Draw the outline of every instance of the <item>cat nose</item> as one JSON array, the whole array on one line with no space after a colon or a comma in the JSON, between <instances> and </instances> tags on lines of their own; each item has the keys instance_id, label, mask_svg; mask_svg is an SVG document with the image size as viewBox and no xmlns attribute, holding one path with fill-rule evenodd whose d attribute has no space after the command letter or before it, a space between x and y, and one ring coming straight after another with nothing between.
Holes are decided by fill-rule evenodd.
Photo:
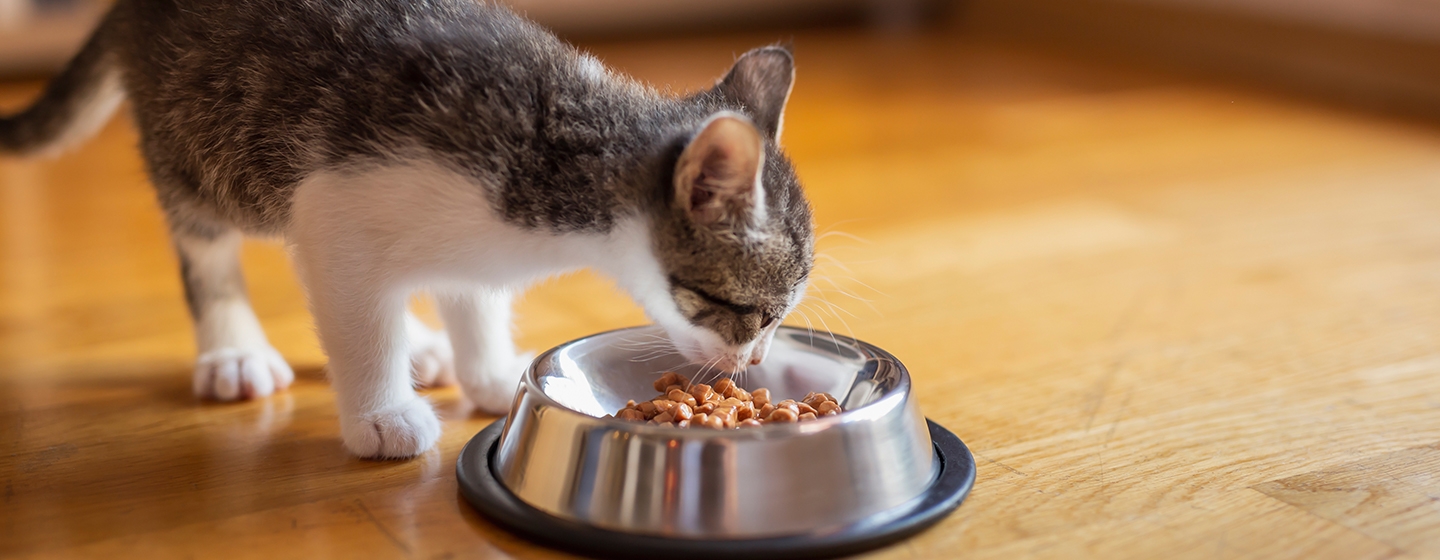
<instances>
[{"instance_id":1,"label":"cat nose","mask_svg":"<svg viewBox=\"0 0 1440 560\"><path fill-rule=\"evenodd\" d=\"M750 365L760 365L765 359L768 353L769 343L769 339L762 339L756 343L750 353L749 362Z\"/></svg>"}]
</instances>

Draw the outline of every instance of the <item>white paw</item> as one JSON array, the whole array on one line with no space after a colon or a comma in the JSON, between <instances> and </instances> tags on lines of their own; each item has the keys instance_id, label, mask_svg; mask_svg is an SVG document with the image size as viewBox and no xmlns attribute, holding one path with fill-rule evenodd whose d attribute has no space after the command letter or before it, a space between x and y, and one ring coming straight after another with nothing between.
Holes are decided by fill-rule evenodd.
<instances>
[{"instance_id":1,"label":"white paw","mask_svg":"<svg viewBox=\"0 0 1440 560\"><path fill-rule=\"evenodd\" d=\"M434 331L424 327L409 330L410 358L412 381L417 388L449 386L455 383L454 356L450 340L445 331Z\"/></svg>"},{"instance_id":2,"label":"white paw","mask_svg":"<svg viewBox=\"0 0 1440 560\"><path fill-rule=\"evenodd\" d=\"M534 359L534 353L525 353L506 360L500 360L496 362L489 362L478 371L470 375L461 374L459 380L465 395L475 406L478 411L488 414L503 415L509 412L520 378Z\"/></svg>"},{"instance_id":3,"label":"white paw","mask_svg":"<svg viewBox=\"0 0 1440 560\"><path fill-rule=\"evenodd\" d=\"M222 348L204 353L198 357L194 371L193 388L197 397L225 401L231 401L263 397L288 387L294 379L294 373L278 352L268 346L256 349Z\"/></svg>"},{"instance_id":4,"label":"white paw","mask_svg":"<svg viewBox=\"0 0 1440 560\"><path fill-rule=\"evenodd\" d=\"M342 436L345 447L354 455L364 458L409 458L420 454L433 447L441 433L441 424L430 403L422 398L416 397L401 404L373 412L342 418Z\"/></svg>"}]
</instances>

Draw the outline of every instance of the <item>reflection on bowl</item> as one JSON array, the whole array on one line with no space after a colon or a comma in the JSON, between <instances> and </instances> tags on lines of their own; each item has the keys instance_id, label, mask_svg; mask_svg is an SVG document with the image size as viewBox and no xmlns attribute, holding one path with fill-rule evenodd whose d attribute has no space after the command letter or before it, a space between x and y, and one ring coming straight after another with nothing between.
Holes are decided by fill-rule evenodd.
<instances>
[{"instance_id":1,"label":"reflection on bowl","mask_svg":"<svg viewBox=\"0 0 1440 560\"><path fill-rule=\"evenodd\" d=\"M672 352L657 352L642 342L660 336L659 328L644 327L603 333L563 345L538 357L524 377L495 452L493 469L502 484L525 504L557 517L613 531L696 539L745 539L816 533L864 522L878 524L926 491L940 470L927 425L911 395L909 373L893 356L871 345L837 335L787 327L780 328L765 364L746 369L735 381L747 388L768 387L775 401L821 391L837 396L847 412L799 424L773 424L739 430L684 429L606 418L630 401L655 397L652 381L669 370L702 382L714 379Z\"/></svg>"}]
</instances>

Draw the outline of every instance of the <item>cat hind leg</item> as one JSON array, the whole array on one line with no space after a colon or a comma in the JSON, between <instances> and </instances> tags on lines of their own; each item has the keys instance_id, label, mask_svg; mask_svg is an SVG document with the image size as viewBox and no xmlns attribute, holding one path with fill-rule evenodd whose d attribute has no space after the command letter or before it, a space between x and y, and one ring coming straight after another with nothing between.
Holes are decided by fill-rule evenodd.
<instances>
[{"instance_id":1,"label":"cat hind leg","mask_svg":"<svg viewBox=\"0 0 1440 560\"><path fill-rule=\"evenodd\" d=\"M464 394L481 412L498 415L508 412L522 374L534 355L517 353L511 333L511 306L513 297L508 291L496 289L477 289L469 292L455 292L438 295L437 302L451 339L455 361L455 374Z\"/></svg>"},{"instance_id":2,"label":"cat hind leg","mask_svg":"<svg viewBox=\"0 0 1440 560\"><path fill-rule=\"evenodd\" d=\"M407 313L405 318L409 352L412 381L415 387L420 388L444 387L454 385L456 381L452 343L446 332L431 329L412 313Z\"/></svg>"},{"instance_id":3,"label":"cat hind leg","mask_svg":"<svg viewBox=\"0 0 1440 560\"><path fill-rule=\"evenodd\" d=\"M193 376L193 390L198 397L220 401L232 401L264 397L288 387L294 379L293 371L269 342L249 302L239 260L241 234L232 228L216 227L172 227L172 235L179 257L186 300L194 323L198 354Z\"/></svg>"}]
</instances>

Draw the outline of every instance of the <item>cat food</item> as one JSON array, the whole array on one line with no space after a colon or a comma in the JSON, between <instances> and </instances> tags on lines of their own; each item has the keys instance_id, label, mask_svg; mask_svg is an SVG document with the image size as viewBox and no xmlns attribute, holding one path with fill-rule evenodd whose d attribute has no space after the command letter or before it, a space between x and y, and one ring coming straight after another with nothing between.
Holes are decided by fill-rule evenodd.
<instances>
[{"instance_id":1,"label":"cat food","mask_svg":"<svg viewBox=\"0 0 1440 560\"><path fill-rule=\"evenodd\" d=\"M837 400L831 394L811 392L799 401L788 399L772 403L769 389L763 388L748 391L736 385L732 379L724 378L712 385L691 384L687 378L675 372L667 372L653 383L653 388L661 394L650 401L639 403L631 400L613 416L625 420L680 427L705 428L722 430L755 427L773 423L789 423L810 421L844 412Z\"/></svg>"}]
</instances>

